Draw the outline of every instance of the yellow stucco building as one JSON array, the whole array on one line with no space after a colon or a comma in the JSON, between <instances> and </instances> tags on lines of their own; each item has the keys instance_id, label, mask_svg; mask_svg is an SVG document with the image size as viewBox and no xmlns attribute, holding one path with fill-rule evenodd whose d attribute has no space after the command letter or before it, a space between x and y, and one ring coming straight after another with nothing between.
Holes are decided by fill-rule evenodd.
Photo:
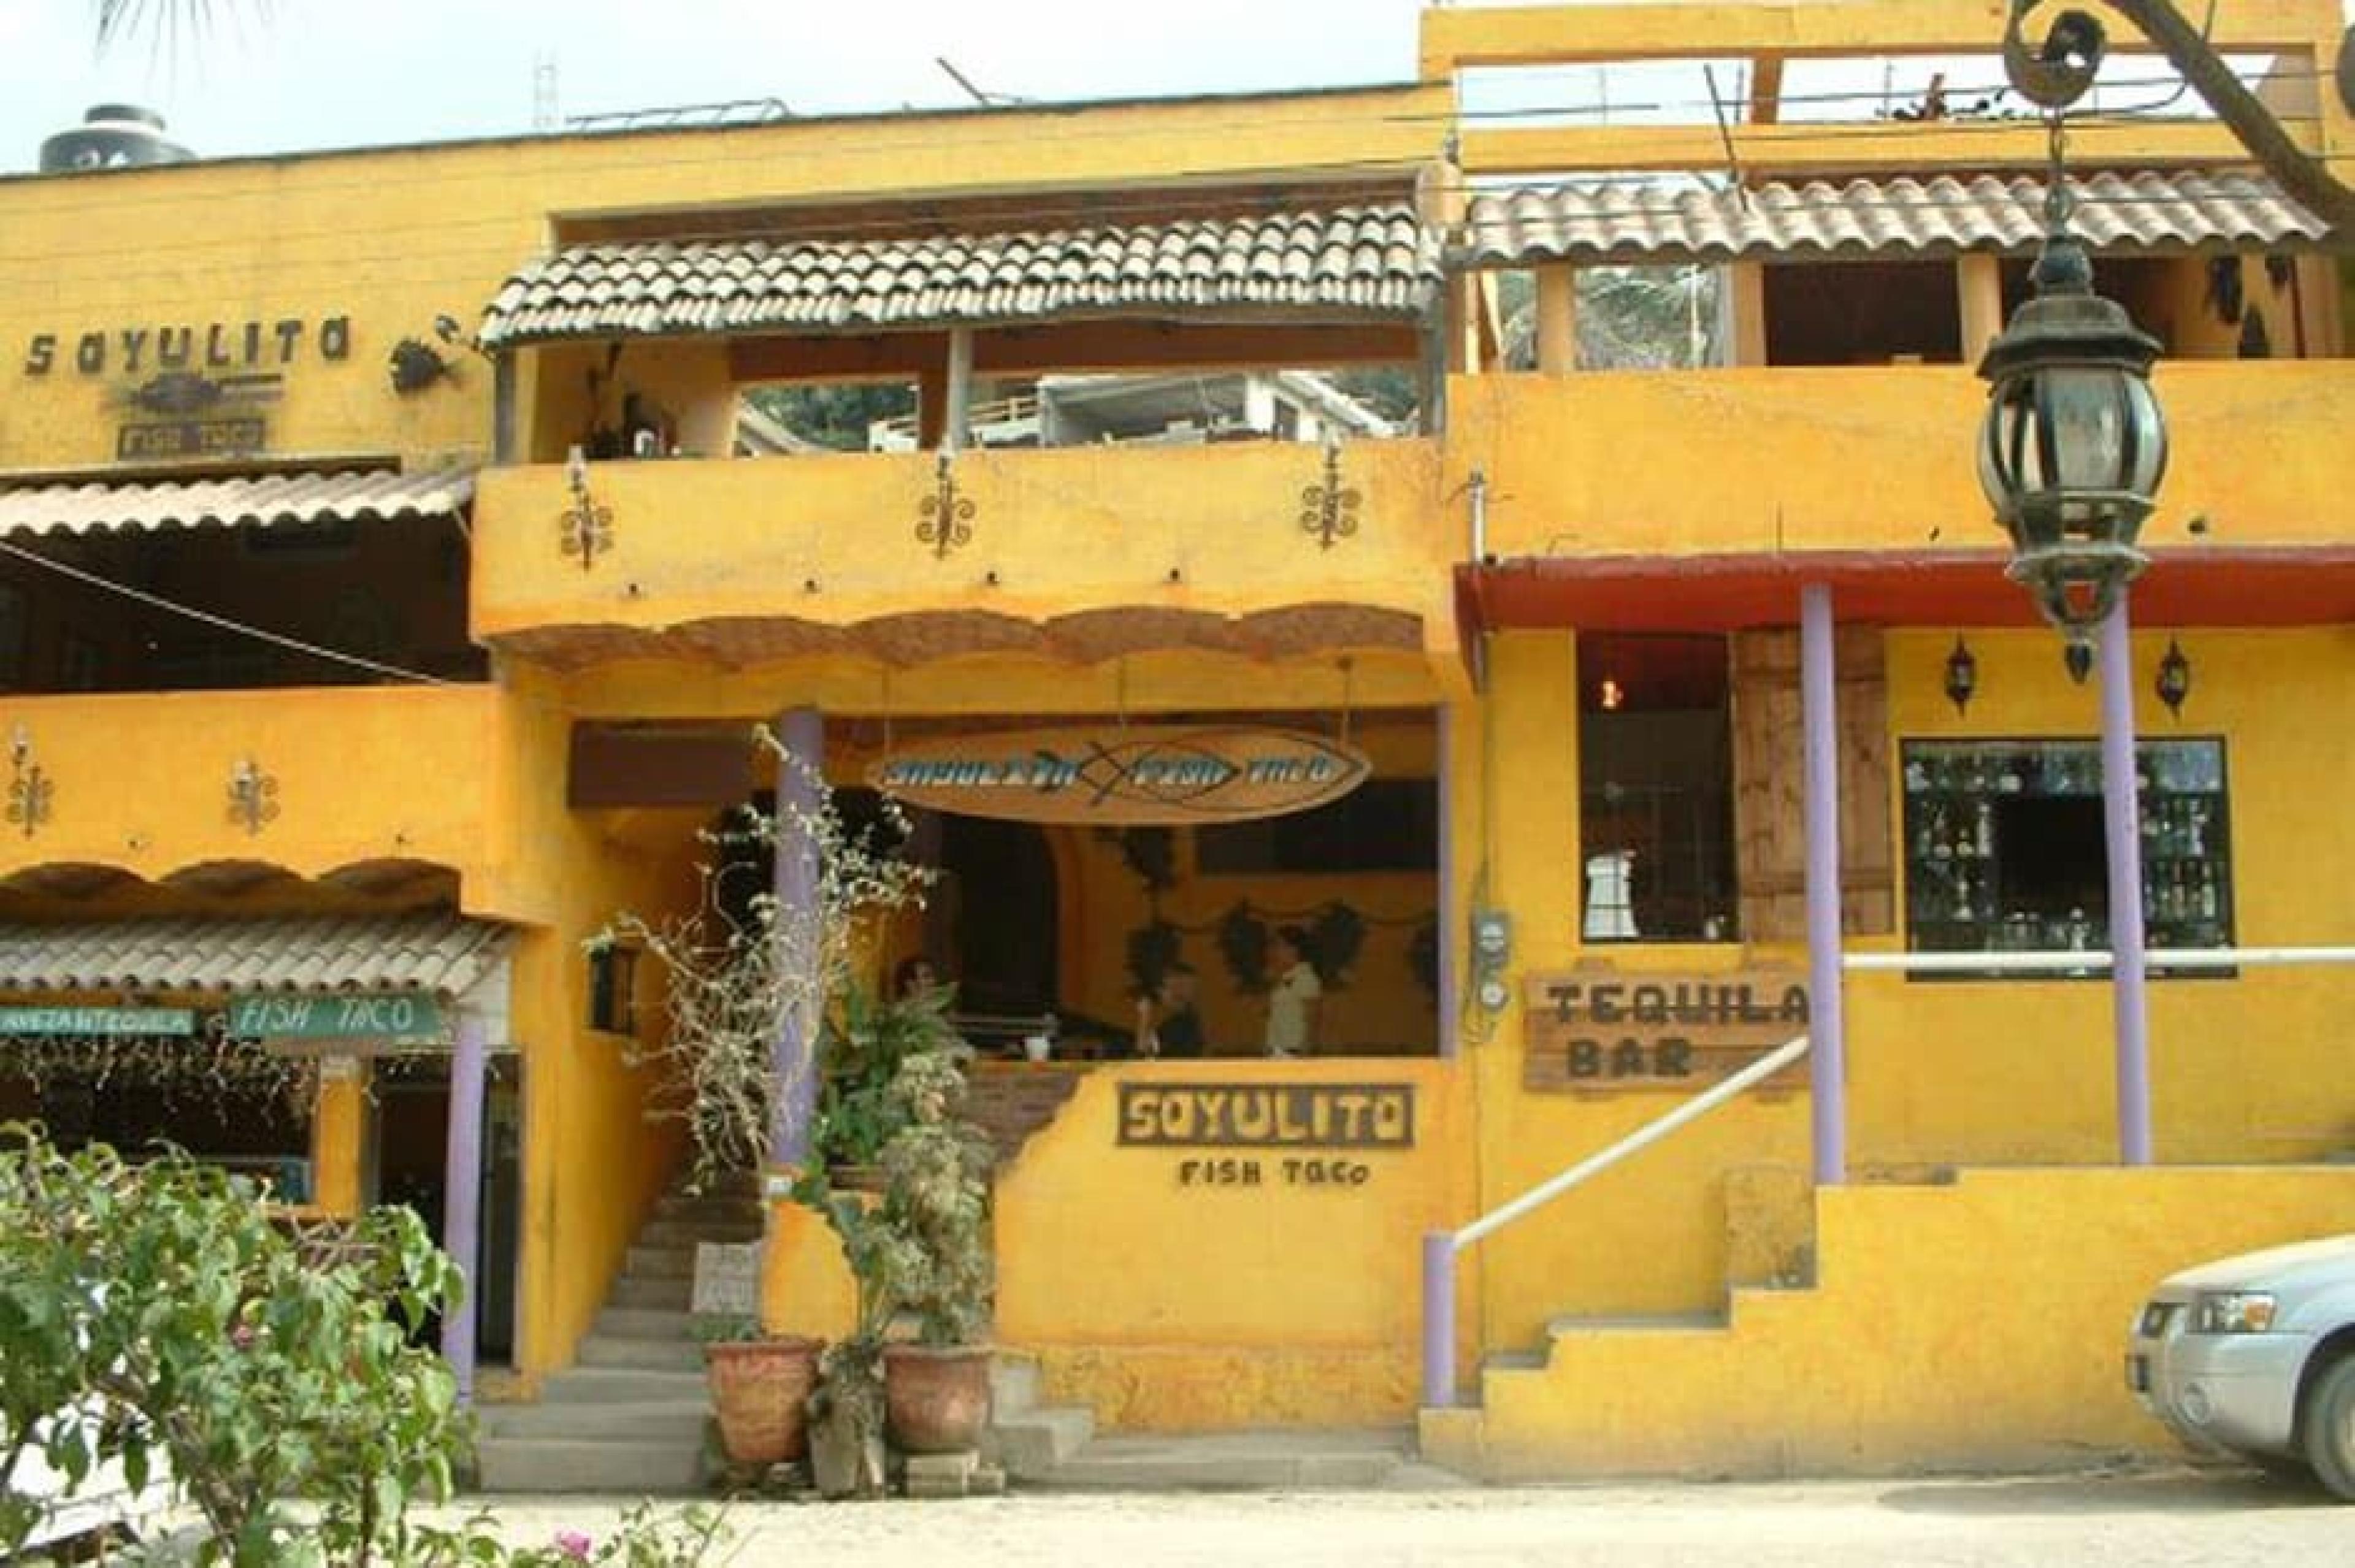
<instances>
[{"instance_id":1,"label":"yellow stucco building","mask_svg":"<svg viewBox=\"0 0 2355 1568\"><path fill-rule=\"evenodd\" d=\"M1864 1470L2159 1447L2115 1376L2118 1334L2157 1275L2215 1253L2345 1227L2355 1194L2355 1073L2336 1027L2355 1004L2344 966L2158 967L2147 988L2151 1164L2122 1163L2111 987L2094 961L2031 973L2003 956L2107 946L2097 699L2011 583L1969 460L1985 392L1970 368L2020 298L2041 226L2043 129L1941 100L1881 117L1809 81L1858 60L1990 55L2003 7L1887 0L1431 10L1412 83L1347 91L666 128L0 179L0 727L11 762L0 876L1 1114L251 1162L324 1211L405 1198L473 1241L481 1398L529 1408L562 1376L692 1367L657 1209L681 1157L629 1047L660 1027L659 997L583 947L617 911L680 912L698 896L699 828L776 783L745 737L769 722L839 787L986 763L1007 733L1111 757L1168 729L1314 739L1363 769L1355 791L1296 814L992 804L919 812L910 849L943 870L940 896L893 943L944 963L974 1012L1058 1023L1060 1060L977 1069L1009 1151L995 1185L997 1341L1108 1430L1414 1425L1427 1456L1484 1477ZM2355 376L2329 238L2207 121L2093 117L2070 140L2098 283L2158 336L2173 463L2132 604L2146 921L2157 949L2331 947L2355 943L2355 854L2337 818L2355 762ZM1842 958L1839 1093L1806 1061L1476 1244L1461 1229L1815 1027ZM2355 127L2318 78L2343 25L2331 0L2222 0L2219 43L2275 62L2268 90L2310 149L2344 155ZM1481 109L1515 73L1712 59L1741 76L1643 123ZM766 1207L765 1316L781 1328L838 1328L847 1288L826 1232L783 1201ZM1804 727L1830 726L1843 940L1808 943ZM1199 975L1203 1059L1127 1059L1135 991L1174 955ZM1324 988L1306 1055L1265 1055L1270 944L1301 927ZM869 397L871 450L829 451L776 423L811 387ZM240 1093L187 1109L170 1061L231 1062ZM1427 1346L1434 1255L1455 1297L1452 1333ZM1938 975L1885 966L1921 952L1984 955ZM1801 701L1818 655L1835 710Z\"/></svg>"}]
</instances>

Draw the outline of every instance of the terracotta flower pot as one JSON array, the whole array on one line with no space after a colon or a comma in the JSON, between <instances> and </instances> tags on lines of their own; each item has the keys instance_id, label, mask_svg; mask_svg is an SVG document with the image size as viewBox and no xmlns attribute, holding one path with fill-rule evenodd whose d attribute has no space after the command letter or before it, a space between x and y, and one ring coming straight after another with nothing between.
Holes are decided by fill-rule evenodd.
<instances>
[{"instance_id":1,"label":"terracotta flower pot","mask_svg":"<svg viewBox=\"0 0 2355 1568\"><path fill-rule=\"evenodd\" d=\"M769 1465L800 1457L806 1452L806 1401L815 1384L822 1340L796 1335L773 1339L706 1345L707 1375L729 1460L739 1465Z\"/></svg>"},{"instance_id":2,"label":"terracotta flower pot","mask_svg":"<svg viewBox=\"0 0 2355 1568\"><path fill-rule=\"evenodd\" d=\"M883 1354L887 1433L894 1446L909 1454L953 1453L977 1448L991 1412L990 1372L993 1353L988 1347L932 1347L903 1343L886 1346Z\"/></svg>"}]
</instances>

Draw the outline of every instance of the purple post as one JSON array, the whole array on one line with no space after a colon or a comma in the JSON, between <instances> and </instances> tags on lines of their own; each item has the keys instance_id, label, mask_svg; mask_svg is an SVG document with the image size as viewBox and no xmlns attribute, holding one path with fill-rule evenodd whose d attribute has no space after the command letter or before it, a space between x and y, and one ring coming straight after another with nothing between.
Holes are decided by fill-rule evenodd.
<instances>
[{"instance_id":1,"label":"purple post","mask_svg":"<svg viewBox=\"0 0 2355 1568\"><path fill-rule=\"evenodd\" d=\"M804 707L786 711L774 727L785 753L779 761L776 787L778 830L773 886L782 920L808 908L816 896L817 869L815 848L794 824L817 810L824 784L824 718L818 709ZM793 1013L781 1020L772 1059L783 1093L773 1111L769 1160L773 1166L796 1165L805 1157L817 1087L813 1040L806 1037L815 1021Z\"/></svg>"},{"instance_id":2,"label":"purple post","mask_svg":"<svg viewBox=\"0 0 2355 1568\"><path fill-rule=\"evenodd\" d=\"M1814 1179L1818 1186L1840 1185L1845 1180L1846 1129L1841 906L1834 617L1830 585L1813 581L1802 586L1801 602L1806 925L1809 954L1812 1112Z\"/></svg>"},{"instance_id":3,"label":"purple post","mask_svg":"<svg viewBox=\"0 0 2355 1568\"><path fill-rule=\"evenodd\" d=\"M1458 1053L1460 1010L1460 944L1466 938L1456 891L1454 820L1455 717L1453 706L1443 700L1437 709L1437 812L1439 826L1437 917L1438 929L1436 996L1439 1056L1451 1059Z\"/></svg>"},{"instance_id":4,"label":"purple post","mask_svg":"<svg viewBox=\"0 0 2355 1568\"><path fill-rule=\"evenodd\" d=\"M1426 1232L1423 1243L1423 1406L1430 1408L1448 1408L1455 1403L1455 1239L1449 1231Z\"/></svg>"},{"instance_id":5,"label":"purple post","mask_svg":"<svg viewBox=\"0 0 2355 1568\"><path fill-rule=\"evenodd\" d=\"M2113 955L2114 1015L2116 1110L2121 1164L2134 1167L2152 1164L2151 1095L2148 1075L2146 937L2139 837L2133 663L2127 601L2124 592L2100 629L2101 741L2108 881L2109 944Z\"/></svg>"},{"instance_id":6,"label":"purple post","mask_svg":"<svg viewBox=\"0 0 2355 1568\"><path fill-rule=\"evenodd\" d=\"M479 1226L485 1070L488 1026L480 1015L462 1009L455 1019L446 1132L442 1248L455 1263L462 1283L459 1299L444 1312L441 1331L441 1352L453 1372L460 1406L472 1403L476 1358L476 1321L479 1279Z\"/></svg>"}]
</instances>

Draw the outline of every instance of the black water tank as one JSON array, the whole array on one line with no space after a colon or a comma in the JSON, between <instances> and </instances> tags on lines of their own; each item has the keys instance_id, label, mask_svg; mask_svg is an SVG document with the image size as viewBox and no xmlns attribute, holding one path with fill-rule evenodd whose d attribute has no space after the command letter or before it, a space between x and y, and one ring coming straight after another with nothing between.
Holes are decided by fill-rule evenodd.
<instances>
[{"instance_id":1,"label":"black water tank","mask_svg":"<svg viewBox=\"0 0 2355 1568\"><path fill-rule=\"evenodd\" d=\"M69 173L104 168L143 166L191 162L196 157L191 150L165 138L165 118L154 112L133 105L101 104L88 110L82 126L50 136L40 145L39 168L42 173Z\"/></svg>"}]
</instances>

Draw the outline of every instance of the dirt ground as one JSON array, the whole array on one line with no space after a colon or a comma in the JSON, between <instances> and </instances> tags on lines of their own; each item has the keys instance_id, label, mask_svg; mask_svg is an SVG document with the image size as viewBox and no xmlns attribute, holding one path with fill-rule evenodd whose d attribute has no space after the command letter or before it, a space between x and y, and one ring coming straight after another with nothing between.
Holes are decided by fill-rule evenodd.
<instances>
[{"instance_id":1,"label":"dirt ground","mask_svg":"<svg viewBox=\"0 0 2355 1568\"><path fill-rule=\"evenodd\" d=\"M2249 1473L2171 1470L2053 1477L1275 1493L1030 1493L996 1499L830 1505L774 1503L732 1505L728 1561L740 1564L1033 1565L1091 1563L1119 1568L1250 1563L1369 1568L1396 1564L1544 1564L1550 1568L1614 1568L1725 1563L1758 1568L1902 1564L1911 1568L2011 1568L2095 1562L2106 1568L2265 1568L2355 1562L2355 1509L2331 1504L2318 1489L2274 1482ZM612 1499L485 1499L513 1539L547 1541L561 1529L601 1533L618 1511Z\"/></svg>"}]
</instances>

